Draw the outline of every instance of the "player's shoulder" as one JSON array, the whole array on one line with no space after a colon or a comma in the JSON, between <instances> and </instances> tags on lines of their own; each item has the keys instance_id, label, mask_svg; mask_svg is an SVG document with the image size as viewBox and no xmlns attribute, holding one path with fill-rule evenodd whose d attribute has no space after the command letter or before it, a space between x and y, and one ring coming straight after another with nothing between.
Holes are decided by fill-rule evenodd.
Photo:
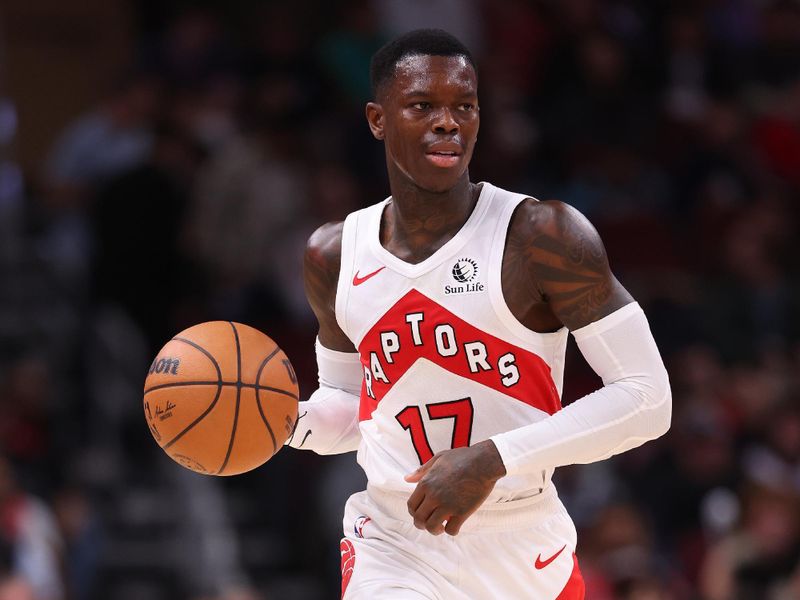
<instances>
[{"instance_id":1,"label":"player's shoulder","mask_svg":"<svg viewBox=\"0 0 800 600\"><path fill-rule=\"evenodd\" d=\"M309 238L306 247L306 260L312 259L319 263L329 262L338 271L342 250L342 245L345 233L345 224L350 223L347 235L349 245L359 233L359 223L365 223L373 211L381 211L386 202L385 200L354 211L348 214L345 220L326 223L315 230Z\"/></svg>"},{"instance_id":2,"label":"player's shoulder","mask_svg":"<svg viewBox=\"0 0 800 600\"><path fill-rule=\"evenodd\" d=\"M543 200L536 200L532 198L526 198L518 206L514 212L509 228L509 237L520 239L530 239L543 236L569 243L577 241L596 240L599 244L599 235L589 220L577 209L565 202L553 199Z\"/></svg>"},{"instance_id":3,"label":"player's shoulder","mask_svg":"<svg viewBox=\"0 0 800 600\"><path fill-rule=\"evenodd\" d=\"M312 307L319 318L326 310L331 309L336 290L340 268L343 222L331 222L321 226L311 235L307 243L304 258L304 278L306 293Z\"/></svg>"},{"instance_id":4,"label":"player's shoulder","mask_svg":"<svg viewBox=\"0 0 800 600\"><path fill-rule=\"evenodd\" d=\"M338 271L338 267L341 256L342 237L344 225L343 221L326 223L315 230L309 238L306 247L305 257L307 262L310 261L314 264L321 267L335 267Z\"/></svg>"}]
</instances>

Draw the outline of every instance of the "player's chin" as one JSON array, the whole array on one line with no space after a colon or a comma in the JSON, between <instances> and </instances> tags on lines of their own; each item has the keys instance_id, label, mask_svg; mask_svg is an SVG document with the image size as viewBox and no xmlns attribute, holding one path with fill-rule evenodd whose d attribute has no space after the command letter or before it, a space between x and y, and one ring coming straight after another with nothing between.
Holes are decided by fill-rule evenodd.
<instances>
[{"instance_id":1,"label":"player's chin","mask_svg":"<svg viewBox=\"0 0 800 600\"><path fill-rule=\"evenodd\" d=\"M432 169L425 169L424 173L420 173L416 182L422 188L431 192L440 193L448 191L457 185L462 178L466 170L464 165L457 169L443 169L435 167Z\"/></svg>"}]
</instances>

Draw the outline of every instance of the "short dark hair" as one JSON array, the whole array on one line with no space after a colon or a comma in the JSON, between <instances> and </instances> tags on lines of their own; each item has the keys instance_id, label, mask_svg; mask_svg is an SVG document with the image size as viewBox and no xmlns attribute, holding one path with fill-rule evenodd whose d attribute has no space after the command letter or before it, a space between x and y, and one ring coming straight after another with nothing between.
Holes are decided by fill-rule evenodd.
<instances>
[{"instance_id":1,"label":"short dark hair","mask_svg":"<svg viewBox=\"0 0 800 600\"><path fill-rule=\"evenodd\" d=\"M463 56L475 70L475 65L472 55L465 45L453 35L441 29L418 29L406 33L390 41L378 50L372 57L370 67L370 74L372 93L376 97L384 84L393 77L397 63L407 56L423 55L444 56Z\"/></svg>"}]
</instances>

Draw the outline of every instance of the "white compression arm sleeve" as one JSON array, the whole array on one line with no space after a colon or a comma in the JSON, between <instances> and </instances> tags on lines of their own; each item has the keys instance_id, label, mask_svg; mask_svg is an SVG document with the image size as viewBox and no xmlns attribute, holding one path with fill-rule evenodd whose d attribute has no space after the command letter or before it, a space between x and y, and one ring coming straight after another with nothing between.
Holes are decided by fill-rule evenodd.
<instances>
[{"instance_id":1,"label":"white compression arm sleeve","mask_svg":"<svg viewBox=\"0 0 800 600\"><path fill-rule=\"evenodd\" d=\"M604 387L577 400L565 408L538 422L491 437L499 452L509 475L525 472L535 472L569 464L595 462L636 447L665 433L669 428L671 417L671 394L668 377L645 316L638 303L631 303L600 320L572 332L579 348L589 364L602 379Z\"/></svg>"},{"instance_id":2,"label":"white compression arm sleeve","mask_svg":"<svg viewBox=\"0 0 800 600\"><path fill-rule=\"evenodd\" d=\"M361 439L358 416L363 370L358 354L334 351L323 347L317 339L315 346L318 366L320 387L310 396L309 400L299 404L298 421L294 432L286 444L294 448L311 450L319 454L337 454L357 450Z\"/></svg>"}]
</instances>

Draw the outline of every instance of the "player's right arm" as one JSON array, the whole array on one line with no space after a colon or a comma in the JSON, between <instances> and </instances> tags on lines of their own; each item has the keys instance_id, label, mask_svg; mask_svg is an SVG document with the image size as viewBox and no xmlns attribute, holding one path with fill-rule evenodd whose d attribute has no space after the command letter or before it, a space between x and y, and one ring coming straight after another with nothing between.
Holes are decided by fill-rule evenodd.
<instances>
[{"instance_id":1,"label":"player's right arm","mask_svg":"<svg viewBox=\"0 0 800 600\"><path fill-rule=\"evenodd\" d=\"M320 454L335 454L356 450L361 440L358 424L359 397L363 376L363 369L358 355L351 341L338 325L335 313L335 305L341 257L342 223L332 223L320 227L309 239L304 258L304 276L306 295L319 323L319 331L316 346L316 352L319 371L319 387L306 402L300 403L298 420L294 433L286 443L292 447L312 450Z\"/></svg>"},{"instance_id":2,"label":"player's right arm","mask_svg":"<svg viewBox=\"0 0 800 600\"><path fill-rule=\"evenodd\" d=\"M335 314L335 304L341 260L343 222L325 224L315 231L309 239L304 257L304 279L306 295L319 323L318 339L324 347L342 352L355 353L355 348L350 340L338 325Z\"/></svg>"}]
</instances>

